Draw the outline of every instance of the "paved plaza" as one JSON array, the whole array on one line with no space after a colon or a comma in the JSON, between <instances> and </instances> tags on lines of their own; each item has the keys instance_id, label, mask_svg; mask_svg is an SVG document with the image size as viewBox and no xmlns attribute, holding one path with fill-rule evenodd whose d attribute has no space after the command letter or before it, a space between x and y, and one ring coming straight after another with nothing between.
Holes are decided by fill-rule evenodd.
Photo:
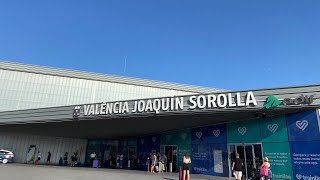
<instances>
[{"instance_id":1,"label":"paved plaza","mask_svg":"<svg viewBox=\"0 0 320 180\"><path fill-rule=\"evenodd\" d=\"M140 171L131 170L109 169L96 169L81 167L75 167L47 166L41 165L37 166L30 164L0 164L0 169L1 179L10 180L92 180L90 179L99 180L178 180L178 173L159 173L151 174L146 172ZM219 180L230 179L228 178L216 177L200 175L191 175L191 180Z\"/></svg>"}]
</instances>

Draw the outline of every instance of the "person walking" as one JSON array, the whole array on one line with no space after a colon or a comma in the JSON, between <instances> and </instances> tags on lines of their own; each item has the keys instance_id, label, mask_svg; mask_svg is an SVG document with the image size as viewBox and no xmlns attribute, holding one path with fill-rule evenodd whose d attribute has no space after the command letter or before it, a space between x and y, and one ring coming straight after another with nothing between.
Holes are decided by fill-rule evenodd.
<instances>
[{"instance_id":1,"label":"person walking","mask_svg":"<svg viewBox=\"0 0 320 180\"><path fill-rule=\"evenodd\" d=\"M184 180L186 179L186 175L187 176L187 180L190 180L189 166L191 163L191 159L188 153L189 152L185 152L183 159L183 180Z\"/></svg>"},{"instance_id":2,"label":"person walking","mask_svg":"<svg viewBox=\"0 0 320 180\"><path fill-rule=\"evenodd\" d=\"M238 153L236 153L236 157L233 162L232 165L232 169L234 177L235 175L236 180L241 180L242 176L242 169L243 163L242 158L241 160Z\"/></svg>"},{"instance_id":3,"label":"person walking","mask_svg":"<svg viewBox=\"0 0 320 180\"><path fill-rule=\"evenodd\" d=\"M50 164L51 156L51 152L49 150L48 154L46 164Z\"/></svg>"},{"instance_id":4,"label":"person walking","mask_svg":"<svg viewBox=\"0 0 320 180\"><path fill-rule=\"evenodd\" d=\"M270 163L268 161L268 157L266 157L264 158L264 162L260 167L260 175L262 178L262 180L270 180L272 178L272 174L270 168Z\"/></svg>"},{"instance_id":5,"label":"person walking","mask_svg":"<svg viewBox=\"0 0 320 180\"><path fill-rule=\"evenodd\" d=\"M151 173L154 173L155 172L155 168L157 164L157 158L156 153L155 151L151 157Z\"/></svg>"}]
</instances>

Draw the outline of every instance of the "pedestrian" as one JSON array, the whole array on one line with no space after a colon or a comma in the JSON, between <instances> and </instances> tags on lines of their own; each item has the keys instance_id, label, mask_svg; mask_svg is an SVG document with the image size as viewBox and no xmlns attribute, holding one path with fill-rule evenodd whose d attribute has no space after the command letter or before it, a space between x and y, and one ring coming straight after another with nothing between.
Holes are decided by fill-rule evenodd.
<instances>
[{"instance_id":1,"label":"pedestrian","mask_svg":"<svg viewBox=\"0 0 320 180\"><path fill-rule=\"evenodd\" d=\"M71 162L70 166L73 167L75 166L75 153L73 151L73 154L71 156Z\"/></svg>"},{"instance_id":2,"label":"pedestrian","mask_svg":"<svg viewBox=\"0 0 320 180\"><path fill-rule=\"evenodd\" d=\"M155 172L155 168L157 164L157 159L156 152L153 152L153 155L151 157L151 173L154 173Z\"/></svg>"},{"instance_id":3,"label":"pedestrian","mask_svg":"<svg viewBox=\"0 0 320 180\"><path fill-rule=\"evenodd\" d=\"M164 166L166 173L167 171L167 157L164 153L163 158Z\"/></svg>"},{"instance_id":4,"label":"pedestrian","mask_svg":"<svg viewBox=\"0 0 320 180\"><path fill-rule=\"evenodd\" d=\"M64 166L67 166L68 164L68 152L65 152L64 159Z\"/></svg>"},{"instance_id":5,"label":"pedestrian","mask_svg":"<svg viewBox=\"0 0 320 180\"><path fill-rule=\"evenodd\" d=\"M269 157L265 157L264 159L264 163L260 166L260 175L262 178L262 180L270 180L272 177L272 173L270 169L270 164L268 158Z\"/></svg>"},{"instance_id":6,"label":"pedestrian","mask_svg":"<svg viewBox=\"0 0 320 180\"><path fill-rule=\"evenodd\" d=\"M90 167L94 166L93 165L93 162L96 157L96 153L94 152L93 151L90 155L91 160L90 163Z\"/></svg>"},{"instance_id":7,"label":"pedestrian","mask_svg":"<svg viewBox=\"0 0 320 180\"><path fill-rule=\"evenodd\" d=\"M34 164L39 165L41 158L41 153L42 152L38 151L36 163Z\"/></svg>"},{"instance_id":8,"label":"pedestrian","mask_svg":"<svg viewBox=\"0 0 320 180\"><path fill-rule=\"evenodd\" d=\"M242 171L243 161L239 158L239 154L237 153L236 152L236 157L233 162L232 165L233 175L235 176L236 180L241 180L242 176Z\"/></svg>"},{"instance_id":9,"label":"pedestrian","mask_svg":"<svg viewBox=\"0 0 320 180\"><path fill-rule=\"evenodd\" d=\"M191 159L188 153L189 152L185 152L183 159L183 180L184 180L186 179L185 177L187 176L187 180L190 180L189 166L191 163Z\"/></svg>"},{"instance_id":10,"label":"pedestrian","mask_svg":"<svg viewBox=\"0 0 320 180\"><path fill-rule=\"evenodd\" d=\"M164 165L165 161L164 163L164 157L160 152L159 155L159 172L162 173L165 171Z\"/></svg>"},{"instance_id":11,"label":"pedestrian","mask_svg":"<svg viewBox=\"0 0 320 180\"><path fill-rule=\"evenodd\" d=\"M51 152L49 150L48 154L46 164L50 164L51 156Z\"/></svg>"},{"instance_id":12,"label":"pedestrian","mask_svg":"<svg viewBox=\"0 0 320 180\"><path fill-rule=\"evenodd\" d=\"M150 172L151 172L150 168L151 164L151 154L149 154L151 153L147 154L147 161L146 159L147 171Z\"/></svg>"}]
</instances>

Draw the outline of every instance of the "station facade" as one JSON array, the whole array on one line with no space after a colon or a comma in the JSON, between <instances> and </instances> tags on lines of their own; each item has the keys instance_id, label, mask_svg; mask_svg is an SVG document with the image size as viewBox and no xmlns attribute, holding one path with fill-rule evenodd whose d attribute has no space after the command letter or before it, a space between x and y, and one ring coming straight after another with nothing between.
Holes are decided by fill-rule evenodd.
<instances>
[{"instance_id":1,"label":"station facade","mask_svg":"<svg viewBox=\"0 0 320 180\"><path fill-rule=\"evenodd\" d=\"M16 162L29 163L34 157L30 155L30 146L36 151L42 152L43 156L50 151L52 155L52 163L57 165L65 152L78 152L81 165L89 165L91 152L97 152L102 167L110 168L113 155L123 155L123 168L141 169L145 170L147 154L154 151L166 154L168 161L167 167L174 172L181 166L183 154L187 152L191 155L192 161L191 173L217 176L232 177L231 164L235 153L239 153L244 162L243 173L248 180L253 176L252 172L261 165L264 156L269 158L274 179L320 179L320 132L319 113L318 109L320 105L320 85L314 85L263 89L243 91L232 91L123 77L44 67L0 61L0 148L11 150L16 154ZM45 163L45 157L41 163Z\"/></svg>"}]
</instances>

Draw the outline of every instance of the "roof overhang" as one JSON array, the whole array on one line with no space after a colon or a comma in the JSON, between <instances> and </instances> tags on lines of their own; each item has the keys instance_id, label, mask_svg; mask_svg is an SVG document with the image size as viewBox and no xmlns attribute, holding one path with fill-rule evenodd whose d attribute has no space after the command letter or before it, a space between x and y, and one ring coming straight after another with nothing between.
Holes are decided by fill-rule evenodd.
<instances>
[{"instance_id":1,"label":"roof overhang","mask_svg":"<svg viewBox=\"0 0 320 180\"><path fill-rule=\"evenodd\" d=\"M237 105L237 99L241 100L240 105L247 100L248 92L252 92L254 96L256 103L250 103L245 106L229 106L229 101L227 106L223 107L219 107L189 108L195 104L190 102L190 98L208 97L208 95L223 98L221 94L203 94L195 95L195 97L185 96L173 97L183 100L183 108L164 110L160 109L158 113L150 110L141 112L134 113L135 106L135 102L144 101L146 104L149 100L153 103L155 99L163 100L171 97L126 101L120 101L123 103L127 102L129 111L124 113L100 113L99 109L89 113L89 108L99 107L103 104L119 103L121 102L112 102L70 106L38 109L14 111L0 112L0 132L7 132L24 133L51 136L55 136L85 138L116 138L152 134L172 130L177 130L181 129L235 121L280 115L296 112L319 108L320 106L320 85L305 86L265 89L242 91L236 91L223 93L226 97L230 97ZM264 107L270 94L282 101L287 101L283 102L276 107L270 108Z\"/></svg>"}]
</instances>

